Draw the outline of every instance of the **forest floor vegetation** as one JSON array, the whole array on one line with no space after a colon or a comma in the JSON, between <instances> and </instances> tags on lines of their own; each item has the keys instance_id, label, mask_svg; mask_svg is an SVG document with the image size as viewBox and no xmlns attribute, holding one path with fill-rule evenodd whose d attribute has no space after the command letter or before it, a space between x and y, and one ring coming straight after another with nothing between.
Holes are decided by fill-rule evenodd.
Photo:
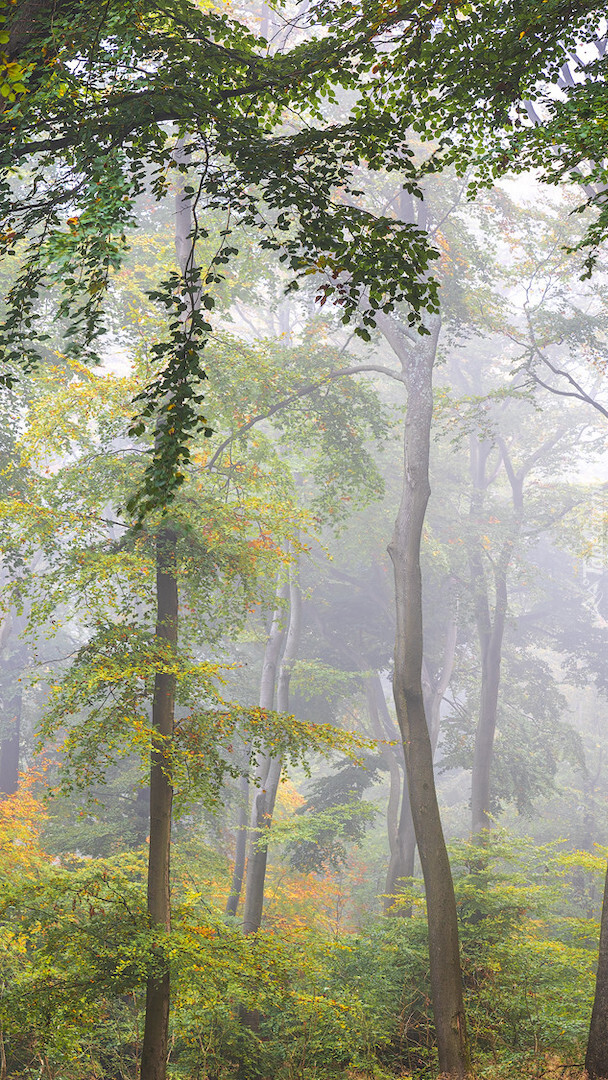
<instances>
[{"instance_id":1,"label":"forest floor vegetation","mask_svg":"<svg viewBox=\"0 0 608 1080\"><path fill-rule=\"evenodd\" d=\"M145 852L123 851L105 858L86 858L45 850L42 833L46 810L26 785L15 796L0 801L0 1013L4 1051L3 1080L57 1080L135 1080L138 1071L146 977L154 944L169 956L175 983L169 1075L178 1080L246 1078L377 1080L431 1080L437 1076L429 985L424 910L418 887L412 889L413 916L407 920L373 916L357 926L347 903L339 925L331 919L341 904L339 882L313 875L299 875L277 863L270 884L269 922L258 934L245 937L236 919L225 918L219 905L226 891L230 868L194 832L175 844L174 923L168 939L149 928L145 900ZM593 899L602 858L588 853L563 852L558 844L539 845L498 833L483 854L462 841L452 845L462 943L464 976L476 1080L579 1080L592 999L598 924ZM238 1015L244 1009L258 1016L254 1025L245 1027ZM356 892L356 874L347 886Z\"/></svg>"}]
</instances>

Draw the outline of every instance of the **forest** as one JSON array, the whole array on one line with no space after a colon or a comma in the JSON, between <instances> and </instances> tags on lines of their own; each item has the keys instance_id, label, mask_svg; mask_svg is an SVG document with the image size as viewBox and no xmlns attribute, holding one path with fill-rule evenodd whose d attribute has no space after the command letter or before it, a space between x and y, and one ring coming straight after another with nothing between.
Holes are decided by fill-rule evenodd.
<instances>
[{"instance_id":1,"label":"forest","mask_svg":"<svg viewBox=\"0 0 608 1080\"><path fill-rule=\"evenodd\" d=\"M608 20L594 0L0 0L0 1080L608 1080L608 253Z\"/></svg>"}]
</instances>

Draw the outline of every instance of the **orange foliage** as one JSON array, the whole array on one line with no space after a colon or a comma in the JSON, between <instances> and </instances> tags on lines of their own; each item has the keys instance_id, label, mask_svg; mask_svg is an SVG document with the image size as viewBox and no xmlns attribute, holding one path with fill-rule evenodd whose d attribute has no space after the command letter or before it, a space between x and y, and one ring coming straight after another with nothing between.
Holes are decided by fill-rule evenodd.
<instances>
[{"instance_id":1,"label":"orange foliage","mask_svg":"<svg viewBox=\"0 0 608 1080\"><path fill-rule=\"evenodd\" d=\"M30 773L21 777L21 785L14 795L0 797L0 865L7 876L19 873L31 873L41 862L50 859L39 846L39 835L43 824L47 816L40 801L33 793L34 784L41 778L36 774Z\"/></svg>"}]
</instances>

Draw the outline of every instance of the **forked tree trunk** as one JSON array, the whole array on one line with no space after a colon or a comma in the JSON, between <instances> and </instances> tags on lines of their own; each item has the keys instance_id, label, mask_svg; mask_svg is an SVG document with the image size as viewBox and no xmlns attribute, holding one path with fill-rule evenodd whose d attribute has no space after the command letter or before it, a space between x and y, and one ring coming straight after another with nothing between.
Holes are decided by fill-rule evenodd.
<instances>
[{"instance_id":1,"label":"forked tree trunk","mask_svg":"<svg viewBox=\"0 0 608 1080\"><path fill-rule=\"evenodd\" d=\"M267 869L268 845L262 841L271 825L282 768L282 757L266 755L262 765L265 774L260 777L261 786L254 796L254 807L252 817L252 830L247 868L246 892L243 925L244 934L256 933L261 925L263 911L265 878ZM278 675L276 708L278 712L287 712L289 707L289 690L291 675L298 651L301 628L301 595L298 578L297 564L290 567L289 598L289 622L284 651Z\"/></svg>"},{"instance_id":2,"label":"forked tree trunk","mask_svg":"<svg viewBox=\"0 0 608 1080\"><path fill-rule=\"evenodd\" d=\"M590 1080L608 1080L608 873L607 873L602 907L599 952L594 1001L585 1060L585 1068Z\"/></svg>"},{"instance_id":3,"label":"forked tree trunk","mask_svg":"<svg viewBox=\"0 0 608 1080\"><path fill-rule=\"evenodd\" d=\"M404 445L404 477L402 497L389 550L394 568L396 591L396 628L394 692L397 715L404 749L412 815L424 880L427 904L431 988L440 1070L445 1076L459 1080L467 1075L470 1064L462 990L456 905L449 861L442 829L435 788L432 749L424 706L422 682L423 640L420 552L422 529L430 491L429 478L430 433L433 407L432 386L433 364L440 327L439 317L431 321L431 333L411 354L409 349L400 354L408 392Z\"/></svg>"},{"instance_id":4,"label":"forked tree trunk","mask_svg":"<svg viewBox=\"0 0 608 1080\"><path fill-rule=\"evenodd\" d=\"M258 760L253 787L253 798L249 826L243 929L246 934L255 932L259 926L259 921L256 926L260 880L263 884L265 870L259 857L261 853L255 842L259 836L265 810L264 801L265 785L271 761L270 755L263 753ZM275 608L265 649L260 687L259 703L261 708L272 710L275 702L276 678L282 644L284 637L285 602L288 595L288 588L286 584L277 589Z\"/></svg>"},{"instance_id":5,"label":"forked tree trunk","mask_svg":"<svg viewBox=\"0 0 608 1080\"><path fill-rule=\"evenodd\" d=\"M152 927L169 935L171 920L170 895L170 848L173 790L171 782L171 756L174 725L176 677L174 673L156 671L152 711L153 741L150 770L150 826L147 897L149 917ZM145 1018L141 1062L141 1080L165 1080L168 1048L168 1033L170 1002L170 974L166 952L161 945L153 958L153 966L147 978ZM156 638L167 643L172 652L176 649L178 630L178 591L176 571L176 534L170 527L159 529L156 546L156 571L157 605Z\"/></svg>"}]
</instances>

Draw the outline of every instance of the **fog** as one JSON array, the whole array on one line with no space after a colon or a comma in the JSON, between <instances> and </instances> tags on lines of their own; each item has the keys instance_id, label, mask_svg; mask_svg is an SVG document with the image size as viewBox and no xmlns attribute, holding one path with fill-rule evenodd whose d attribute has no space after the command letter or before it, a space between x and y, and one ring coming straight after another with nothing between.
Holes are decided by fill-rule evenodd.
<instances>
[{"instance_id":1,"label":"fog","mask_svg":"<svg viewBox=\"0 0 608 1080\"><path fill-rule=\"evenodd\" d=\"M73 1080L416 1078L607 1077L608 911L602 909L608 842L608 541L606 268L600 166L584 147L594 189L583 191L562 143L543 168L528 150L498 171L490 144L468 168L457 148L434 169L444 136L411 124L400 147L382 131L400 68L379 87L341 59L334 89L264 105L262 136L278 159L264 170L229 143L228 130L255 139L251 109L204 129L161 109L152 146L124 136L129 164L105 189L115 159L99 134L99 159L27 157L11 174L15 220L26 222L2 262L7 383L0 389L0 1079ZM332 38L319 12L186 8L193 23L234 66L254 45L268 67ZM86 23L76 22L56 101L43 123L52 127L84 72L96 73ZM324 133L312 154L305 140L329 129L335 142L366 106L369 82L378 128L331 161ZM152 25L183 74L186 33L177 8ZM111 86L113 57L135 48L119 22L104 35L98 87ZM405 47L390 19L374 48L378 67ZM162 48L146 44L151 57L128 77L160 81ZM581 53L596 89L602 42ZM44 228L33 215L42 192L55 209ZM549 120L557 82L538 82ZM513 99L500 122L510 125L526 105ZM24 88L2 94L17 117ZM110 232L91 213L105 199ZM254 37L229 37L227 19ZM548 176L561 153L566 177ZM428 41L446 31L438 16Z\"/></svg>"}]
</instances>

